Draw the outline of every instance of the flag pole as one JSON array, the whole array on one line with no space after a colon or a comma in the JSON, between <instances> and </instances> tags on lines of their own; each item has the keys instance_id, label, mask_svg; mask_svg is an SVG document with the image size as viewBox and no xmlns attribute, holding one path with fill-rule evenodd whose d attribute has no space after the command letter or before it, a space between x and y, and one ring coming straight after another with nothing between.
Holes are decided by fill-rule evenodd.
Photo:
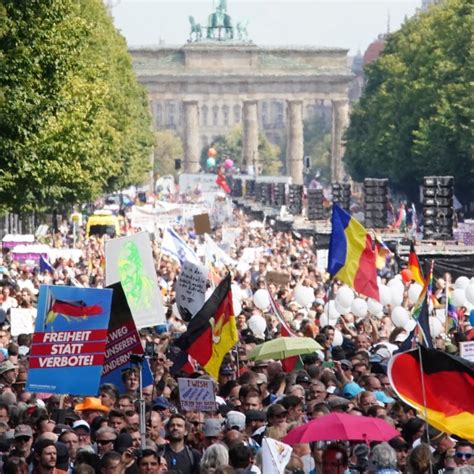
<instances>
[{"instance_id":1,"label":"flag pole","mask_svg":"<svg viewBox=\"0 0 474 474\"><path fill-rule=\"evenodd\" d=\"M420 365L421 385L422 389L423 405L423 413L425 424L426 436L428 445L431 445L430 441L429 426L427 419L427 406L424 373L422 355L420 342L418 345L418 350ZM434 473L433 472L433 467L431 457L429 462L430 470L430 474Z\"/></svg>"}]
</instances>

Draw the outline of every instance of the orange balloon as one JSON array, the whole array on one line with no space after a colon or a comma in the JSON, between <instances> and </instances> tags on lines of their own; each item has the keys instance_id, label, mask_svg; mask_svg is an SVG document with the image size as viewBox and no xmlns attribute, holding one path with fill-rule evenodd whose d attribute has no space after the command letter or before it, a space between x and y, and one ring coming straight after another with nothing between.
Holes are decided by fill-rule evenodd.
<instances>
[{"instance_id":1,"label":"orange balloon","mask_svg":"<svg viewBox=\"0 0 474 474\"><path fill-rule=\"evenodd\" d=\"M209 148L208 153L208 157L213 157L217 156L217 152L214 148L210 147L212 148Z\"/></svg>"},{"instance_id":2,"label":"orange balloon","mask_svg":"<svg viewBox=\"0 0 474 474\"><path fill-rule=\"evenodd\" d=\"M403 282L406 283L410 283L413 279L413 275L412 271L408 269L405 269L400 272L402 279Z\"/></svg>"}]
</instances>

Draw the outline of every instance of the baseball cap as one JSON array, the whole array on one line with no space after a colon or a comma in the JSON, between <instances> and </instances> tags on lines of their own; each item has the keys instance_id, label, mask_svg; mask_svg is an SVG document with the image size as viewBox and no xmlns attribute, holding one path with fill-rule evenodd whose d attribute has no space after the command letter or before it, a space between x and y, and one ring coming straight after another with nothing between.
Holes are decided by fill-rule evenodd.
<instances>
[{"instance_id":1,"label":"baseball cap","mask_svg":"<svg viewBox=\"0 0 474 474\"><path fill-rule=\"evenodd\" d=\"M243 413L236 411L232 410L227 413L226 418L226 426L229 430L231 429L235 429L235 428L240 431L245 429L245 425L246 417Z\"/></svg>"},{"instance_id":2,"label":"baseball cap","mask_svg":"<svg viewBox=\"0 0 474 474\"><path fill-rule=\"evenodd\" d=\"M363 391L363 390L358 384L354 382L351 382L343 386L343 395L344 397L352 399L353 398Z\"/></svg>"},{"instance_id":3,"label":"baseball cap","mask_svg":"<svg viewBox=\"0 0 474 474\"><path fill-rule=\"evenodd\" d=\"M257 385L259 385L265 383L265 384L269 382L268 381L266 375L262 373L258 373L257 376Z\"/></svg>"},{"instance_id":4,"label":"baseball cap","mask_svg":"<svg viewBox=\"0 0 474 474\"><path fill-rule=\"evenodd\" d=\"M385 404L387 404L395 402L395 401L393 398L386 395L384 391L378 390L379 391L375 391L374 393L376 400L381 402Z\"/></svg>"},{"instance_id":5,"label":"baseball cap","mask_svg":"<svg viewBox=\"0 0 474 474\"><path fill-rule=\"evenodd\" d=\"M277 403L270 405L267 410L267 419L274 416L279 416L287 413L287 410L281 405Z\"/></svg>"},{"instance_id":6,"label":"baseball cap","mask_svg":"<svg viewBox=\"0 0 474 474\"><path fill-rule=\"evenodd\" d=\"M311 379L307 373L299 373L296 378L295 382L297 383L295 384L307 383L311 383Z\"/></svg>"},{"instance_id":7,"label":"baseball cap","mask_svg":"<svg viewBox=\"0 0 474 474\"><path fill-rule=\"evenodd\" d=\"M220 367L219 374L221 375L234 375L234 369L229 365L224 365Z\"/></svg>"},{"instance_id":8,"label":"baseball cap","mask_svg":"<svg viewBox=\"0 0 474 474\"><path fill-rule=\"evenodd\" d=\"M15 366L11 361L7 360L4 360L0 365L0 375L6 372L17 369L16 368Z\"/></svg>"},{"instance_id":9,"label":"baseball cap","mask_svg":"<svg viewBox=\"0 0 474 474\"><path fill-rule=\"evenodd\" d=\"M222 424L222 420L214 418L205 418L203 426L203 430L205 437L215 437L222 433L223 428Z\"/></svg>"},{"instance_id":10,"label":"baseball cap","mask_svg":"<svg viewBox=\"0 0 474 474\"><path fill-rule=\"evenodd\" d=\"M171 405L169 401L164 397L158 397L153 400L152 409L166 409L171 407Z\"/></svg>"},{"instance_id":11,"label":"baseball cap","mask_svg":"<svg viewBox=\"0 0 474 474\"><path fill-rule=\"evenodd\" d=\"M346 359L342 359L340 362L341 367L344 368L351 370L353 367L352 363L348 360Z\"/></svg>"},{"instance_id":12,"label":"baseball cap","mask_svg":"<svg viewBox=\"0 0 474 474\"><path fill-rule=\"evenodd\" d=\"M246 423L248 423L254 421L266 421L266 415L263 411L255 410L250 410L246 412L245 413L246 419Z\"/></svg>"},{"instance_id":13,"label":"baseball cap","mask_svg":"<svg viewBox=\"0 0 474 474\"><path fill-rule=\"evenodd\" d=\"M74 422L72 426L73 430L75 430L79 428L83 428L89 431L90 431L90 425L84 420L78 420Z\"/></svg>"},{"instance_id":14,"label":"baseball cap","mask_svg":"<svg viewBox=\"0 0 474 474\"><path fill-rule=\"evenodd\" d=\"M28 437L33 437L33 432L31 427L22 423L15 428L14 434L14 438L23 437L27 436Z\"/></svg>"}]
</instances>

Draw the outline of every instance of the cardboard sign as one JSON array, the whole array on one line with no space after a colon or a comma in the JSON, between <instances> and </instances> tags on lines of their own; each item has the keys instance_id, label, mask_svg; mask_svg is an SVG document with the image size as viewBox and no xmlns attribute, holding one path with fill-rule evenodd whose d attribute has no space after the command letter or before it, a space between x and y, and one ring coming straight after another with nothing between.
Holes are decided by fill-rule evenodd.
<instances>
[{"instance_id":1,"label":"cardboard sign","mask_svg":"<svg viewBox=\"0 0 474 474\"><path fill-rule=\"evenodd\" d=\"M207 268L201 265L197 265L186 260L183 264L175 289L176 293L176 301L179 312L184 321L190 321L193 316L200 310L204 303L205 299L206 287L208 271Z\"/></svg>"},{"instance_id":2,"label":"cardboard sign","mask_svg":"<svg viewBox=\"0 0 474 474\"><path fill-rule=\"evenodd\" d=\"M212 231L210 223L209 214L205 213L207 214L203 214L195 215L193 217L195 231L196 235L211 234Z\"/></svg>"},{"instance_id":3,"label":"cardboard sign","mask_svg":"<svg viewBox=\"0 0 474 474\"><path fill-rule=\"evenodd\" d=\"M98 393L104 359L111 304L112 290L106 289L66 287L42 285L40 289L37 315L31 350L26 390L32 392L45 392L57 394L69 394L90 396Z\"/></svg>"},{"instance_id":4,"label":"cardboard sign","mask_svg":"<svg viewBox=\"0 0 474 474\"><path fill-rule=\"evenodd\" d=\"M217 406L215 398L214 385L213 381L208 379L200 379L178 378L179 391L181 408L186 411L217 411Z\"/></svg>"},{"instance_id":5,"label":"cardboard sign","mask_svg":"<svg viewBox=\"0 0 474 474\"><path fill-rule=\"evenodd\" d=\"M105 246L106 278L106 285L109 286L117 282L121 283L136 325L138 329L154 326L165 323L165 317L162 298L159 288L152 253L150 238L148 232L141 232L128 237L119 238L106 241Z\"/></svg>"},{"instance_id":6,"label":"cardboard sign","mask_svg":"<svg viewBox=\"0 0 474 474\"><path fill-rule=\"evenodd\" d=\"M11 330L11 334L14 338L22 334L31 334L34 332L34 328L37 311L33 308L10 308Z\"/></svg>"},{"instance_id":7,"label":"cardboard sign","mask_svg":"<svg viewBox=\"0 0 474 474\"><path fill-rule=\"evenodd\" d=\"M266 280L268 283L272 283L278 286L281 285L283 286L288 284L289 283L291 278L289 274L284 272L268 271L265 276Z\"/></svg>"},{"instance_id":8,"label":"cardboard sign","mask_svg":"<svg viewBox=\"0 0 474 474\"><path fill-rule=\"evenodd\" d=\"M144 356L144 350L129 307L121 283L116 283L109 288L113 291L110 320L108 329L107 342L105 350L105 359L102 373L101 384L108 383L114 384L118 389L120 393L124 393L125 389L122 379L123 370L131 367L130 358L131 354L140 356ZM142 375L143 387L153 384L153 378L148 360L145 360L142 365Z\"/></svg>"},{"instance_id":9,"label":"cardboard sign","mask_svg":"<svg viewBox=\"0 0 474 474\"><path fill-rule=\"evenodd\" d=\"M472 362L474 362L474 341L463 341L465 342L460 342L460 356L463 358Z\"/></svg>"}]
</instances>

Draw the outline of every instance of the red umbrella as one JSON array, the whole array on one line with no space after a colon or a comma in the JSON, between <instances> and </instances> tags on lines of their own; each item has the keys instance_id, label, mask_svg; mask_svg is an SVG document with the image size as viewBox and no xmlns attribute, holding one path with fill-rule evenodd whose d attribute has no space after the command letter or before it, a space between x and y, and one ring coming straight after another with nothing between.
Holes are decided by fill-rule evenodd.
<instances>
[{"instance_id":1,"label":"red umbrella","mask_svg":"<svg viewBox=\"0 0 474 474\"><path fill-rule=\"evenodd\" d=\"M291 430L281 441L290 445L315 441L346 440L375 441L387 441L396 436L399 436L399 432L392 426L383 420L378 418L350 415L342 413L331 413Z\"/></svg>"}]
</instances>

